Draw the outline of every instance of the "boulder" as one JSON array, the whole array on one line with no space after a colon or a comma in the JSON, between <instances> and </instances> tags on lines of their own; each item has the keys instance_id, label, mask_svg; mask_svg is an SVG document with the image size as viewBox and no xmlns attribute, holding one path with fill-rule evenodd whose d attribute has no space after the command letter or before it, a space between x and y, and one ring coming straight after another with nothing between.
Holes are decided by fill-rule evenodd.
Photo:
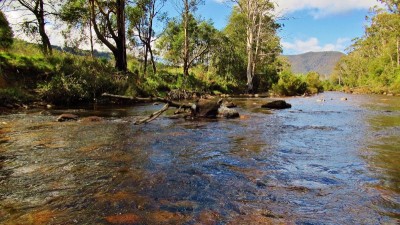
<instances>
[{"instance_id":1,"label":"boulder","mask_svg":"<svg viewBox=\"0 0 400 225\"><path fill-rule=\"evenodd\" d=\"M229 101L224 101L221 106L223 106L229 108L235 108L238 106L234 103Z\"/></svg>"},{"instance_id":2,"label":"boulder","mask_svg":"<svg viewBox=\"0 0 400 225\"><path fill-rule=\"evenodd\" d=\"M234 109L226 107L227 106L221 106L218 110L218 115L219 117L230 118L236 118L240 117L239 113Z\"/></svg>"},{"instance_id":3,"label":"boulder","mask_svg":"<svg viewBox=\"0 0 400 225\"><path fill-rule=\"evenodd\" d=\"M291 104L288 103L283 100L277 100L275 101L269 102L263 105L262 104L262 108L275 109L284 109L291 108Z\"/></svg>"},{"instance_id":4,"label":"boulder","mask_svg":"<svg viewBox=\"0 0 400 225\"><path fill-rule=\"evenodd\" d=\"M194 116L198 117L213 118L217 117L218 113L218 111L222 103L222 101L221 99L217 101L216 100L204 99L199 99L193 107L193 112Z\"/></svg>"},{"instance_id":5,"label":"boulder","mask_svg":"<svg viewBox=\"0 0 400 225\"><path fill-rule=\"evenodd\" d=\"M76 120L74 121L78 120L79 116L72 114L61 114L57 119L58 122L63 122L65 121Z\"/></svg>"}]
</instances>

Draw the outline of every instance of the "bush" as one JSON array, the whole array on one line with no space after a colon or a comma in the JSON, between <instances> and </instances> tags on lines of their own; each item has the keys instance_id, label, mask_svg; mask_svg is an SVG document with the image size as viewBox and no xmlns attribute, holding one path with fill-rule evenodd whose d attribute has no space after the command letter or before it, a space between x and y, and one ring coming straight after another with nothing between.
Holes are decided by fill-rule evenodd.
<instances>
[{"instance_id":1,"label":"bush","mask_svg":"<svg viewBox=\"0 0 400 225\"><path fill-rule=\"evenodd\" d=\"M79 102L91 102L105 92L111 92L113 93L118 92L118 87L113 80L114 69L100 60L87 57L78 57L69 55L65 55L64 57L56 59L51 59L54 61L60 60L56 65L55 74L50 80L50 81L39 84L38 90L42 98L50 102L57 104L67 104ZM125 79L124 77L119 79Z\"/></svg>"},{"instance_id":2,"label":"bush","mask_svg":"<svg viewBox=\"0 0 400 225\"><path fill-rule=\"evenodd\" d=\"M306 76L305 81L306 79L307 88L306 93L309 94L316 94L324 91L324 88L319 75L317 72L309 72Z\"/></svg>"},{"instance_id":3,"label":"bush","mask_svg":"<svg viewBox=\"0 0 400 225\"><path fill-rule=\"evenodd\" d=\"M10 104L16 104L25 103L29 102L33 100L33 96L18 88L6 88L4 89L0 89L0 105L4 106Z\"/></svg>"},{"instance_id":4,"label":"bush","mask_svg":"<svg viewBox=\"0 0 400 225\"><path fill-rule=\"evenodd\" d=\"M283 71L280 75L280 76L279 80L277 84L274 84L272 89L274 93L279 95L286 96L294 96L301 95L305 93L307 89L307 84L299 77L293 74L292 72L288 71Z\"/></svg>"}]
</instances>

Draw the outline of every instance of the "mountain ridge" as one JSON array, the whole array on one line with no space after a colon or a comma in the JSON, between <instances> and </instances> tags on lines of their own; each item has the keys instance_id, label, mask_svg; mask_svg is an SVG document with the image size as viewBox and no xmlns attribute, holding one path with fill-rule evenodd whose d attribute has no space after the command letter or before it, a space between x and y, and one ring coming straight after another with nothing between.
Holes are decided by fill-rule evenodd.
<instances>
[{"instance_id":1,"label":"mountain ridge","mask_svg":"<svg viewBox=\"0 0 400 225\"><path fill-rule=\"evenodd\" d=\"M321 52L308 52L296 55L283 55L283 57L287 58L291 66L292 71L297 74L305 74L312 71L317 72L321 75L326 77L331 75L337 63L341 57L345 56L345 54L341 52L335 51L323 51Z\"/></svg>"}]
</instances>

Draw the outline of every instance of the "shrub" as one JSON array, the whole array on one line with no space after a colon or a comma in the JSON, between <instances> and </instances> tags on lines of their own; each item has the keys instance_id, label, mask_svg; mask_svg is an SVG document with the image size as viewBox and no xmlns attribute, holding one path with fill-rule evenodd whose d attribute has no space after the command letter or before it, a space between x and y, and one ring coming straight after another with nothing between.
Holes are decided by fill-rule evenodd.
<instances>
[{"instance_id":1,"label":"shrub","mask_svg":"<svg viewBox=\"0 0 400 225\"><path fill-rule=\"evenodd\" d=\"M307 84L299 77L293 74L292 72L288 71L283 71L280 75L280 76L279 80L277 84L274 84L272 89L275 94L286 96L292 96L301 95L305 93L307 89Z\"/></svg>"},{"instance_id":2,"label":"shrub","mask_svg":"<svg viewBox=\"0 0 400 225\"><path fill-rule=\"evenodd\" d=\"M307 85L307 90L305 91L309 94L316 94L324 91L324 88L319 75L317 72L309 72L306 76L305 80Z\"/></svg>"},{"instance_id":3,"label":"shrub","mask_svg":"<svg viewBox=\"0 0 400 225\"><path fill-rule=\"evenodd\" d=\"M113 82L113 76L115 73L114 69L109 65L97 59L93 59L89 57L79 57L68 55L64 55L60 60L55 69L55 74L50 80L50 81L39 84L38 90L42 98L56 104L67 104L79 102L91 102L105 92L117 92L118 88L115 82Z\"/></svg>"},{"instance_id":4,"label":"shrub","mask_svg":"<svg viewBox=\"0 0 400 225\"><path fill-rule=\"evenodd\" d=\"M18 88L6 88L4 89L0 89L0 105L14 104L25 103L26 103L33 100L33 96Z\"/></svg>"}]
</instances>

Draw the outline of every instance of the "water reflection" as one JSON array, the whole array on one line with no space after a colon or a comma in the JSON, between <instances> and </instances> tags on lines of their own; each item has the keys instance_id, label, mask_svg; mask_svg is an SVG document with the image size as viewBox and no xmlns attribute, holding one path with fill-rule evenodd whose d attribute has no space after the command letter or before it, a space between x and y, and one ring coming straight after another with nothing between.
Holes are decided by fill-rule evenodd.
<instances>
[{"instance_id":1,"label":"water reflection","mask_svg":"<svg viewBox=\"0 0 400 225\"><path fill-rule=\"evenodd\" d=\"M0 223L5 224L366 224L397 223L399 218L399 156L398 151L400 131L398 97L383 101L373 96L346 96L350 101L339 101L345 94L337 93L326 93L324 97L328 101L321 103L315 100L320 97L287 99L293 106L291 110L269 111L258 108L266 99L233 99L240 107L241 118L234 120L203 120L195 121L171 120L164 117L144 126L135 126L131 123L139 116L157 109L157 106L143 105L129 108L88 110L80 109L8 115L0 116ZM104 121L90 123L78 122L54 123L57 114L66 111L86 116L95 115L105 117Z\"/></svg>"},{"instance_id":2,"label":"water reflection","mask_svg":"<svg viewBox=\"0 0 400 225\"><path fill-rule=\"evenodd\" d=\"M372 111L367 117L370 133L367 147L364 150L365 158L369 163L369 167L375 177L379 179L379 183L371 187L380 193L380 197L377 201L380 207L379 209L382 213L395 218L400 219L400 168L399 164L400 160L400 141L399 137L400 133L400 103L399 98L392 97L378 100L380 108L371 103L364 105Z\"/></svg>"}]
</instances>

